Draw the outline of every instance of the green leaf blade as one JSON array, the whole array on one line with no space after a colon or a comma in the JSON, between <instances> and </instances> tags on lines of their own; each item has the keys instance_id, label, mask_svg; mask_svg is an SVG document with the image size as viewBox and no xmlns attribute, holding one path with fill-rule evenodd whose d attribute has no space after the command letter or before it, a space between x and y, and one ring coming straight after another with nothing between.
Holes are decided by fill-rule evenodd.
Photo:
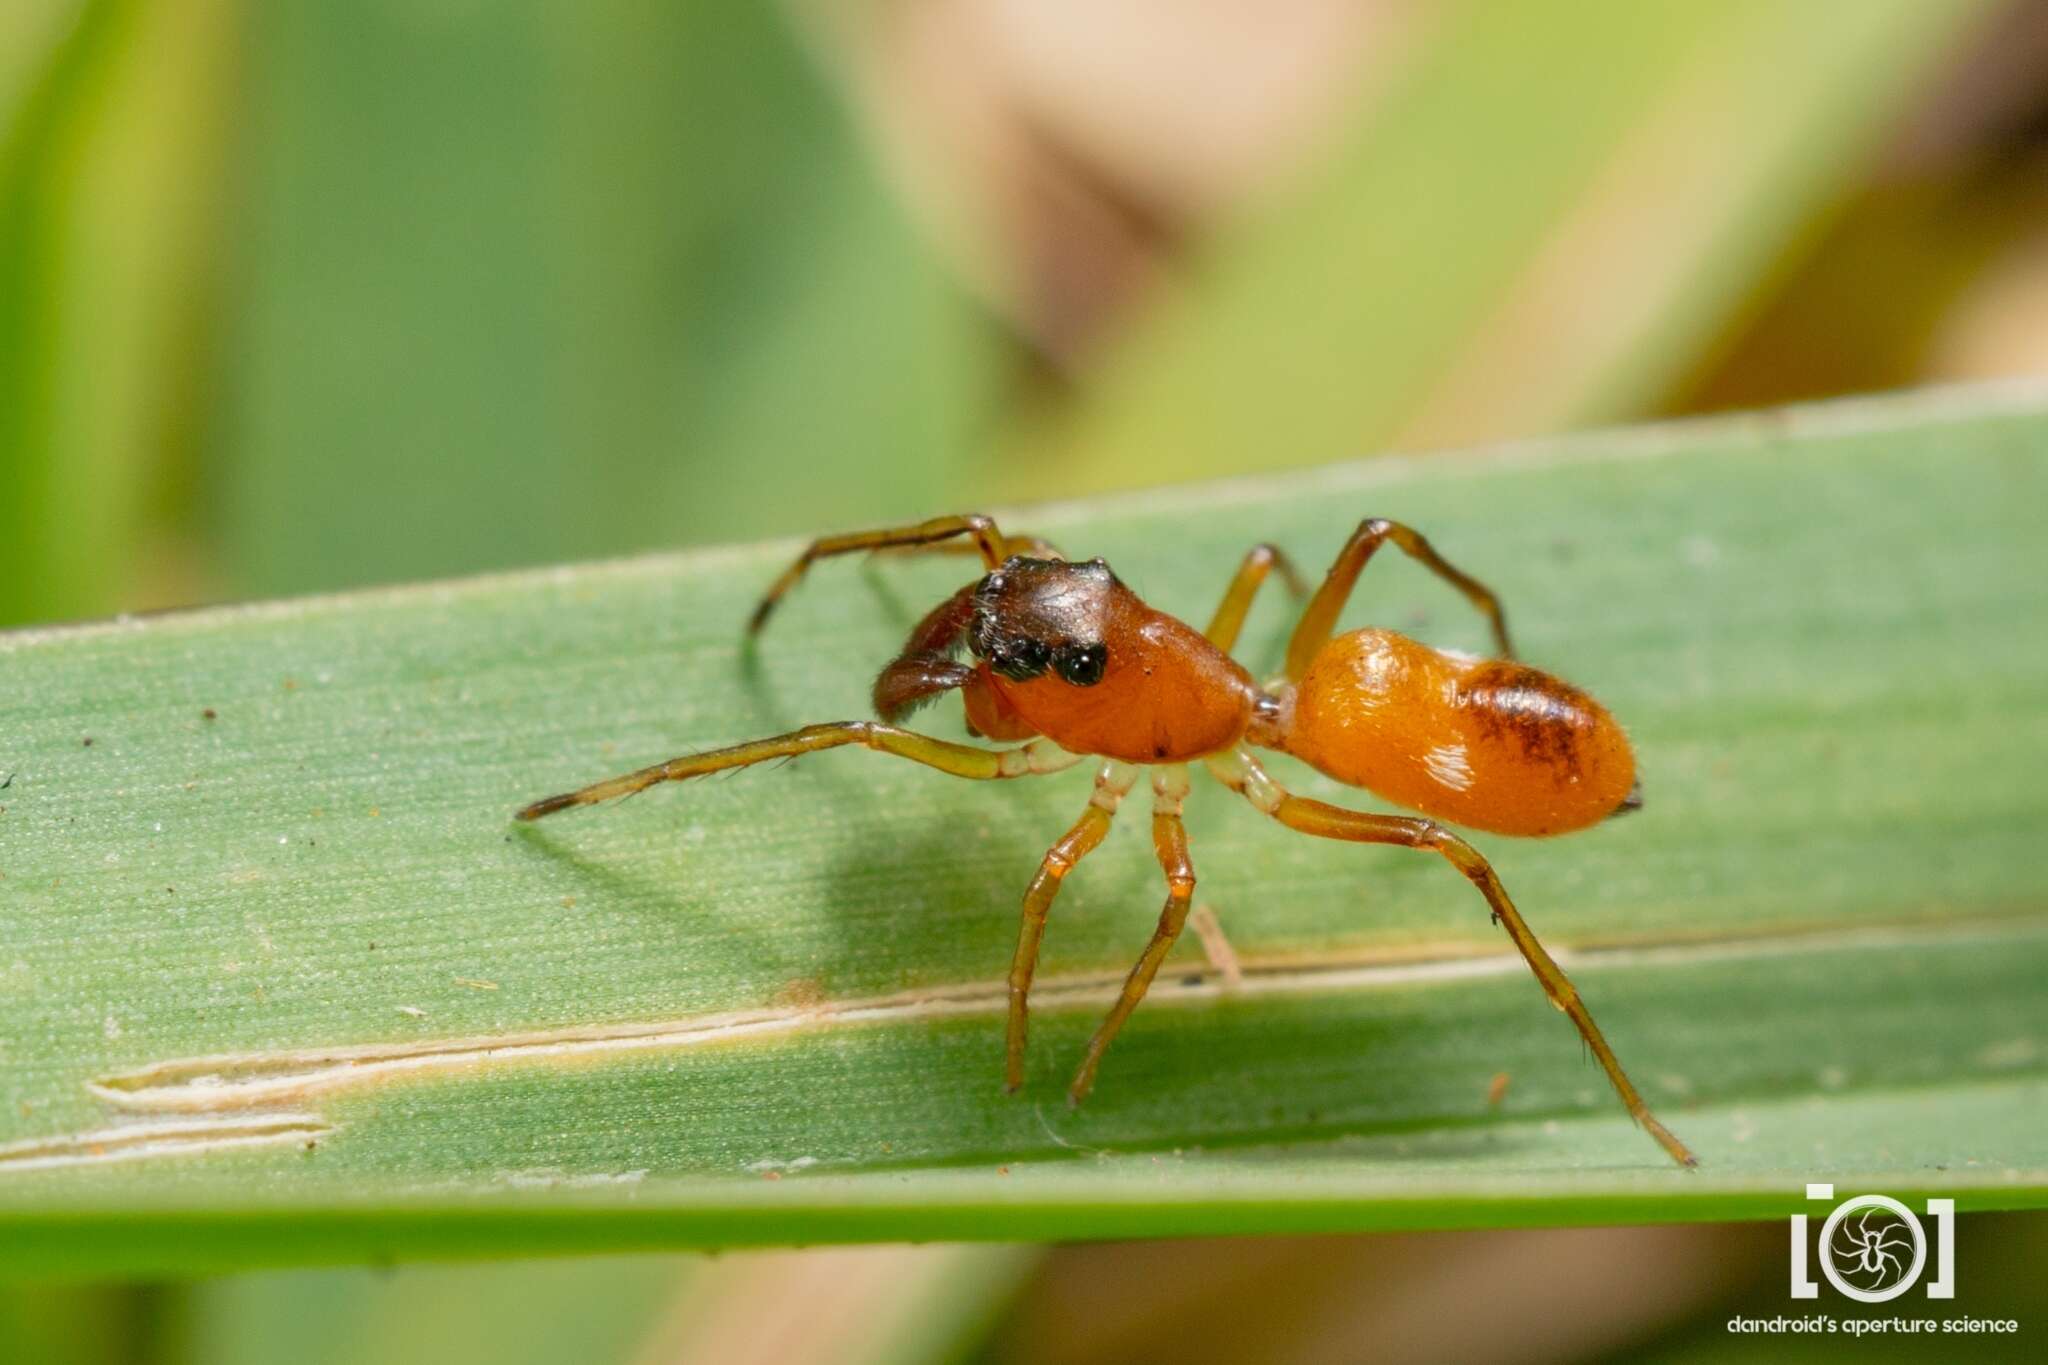
<instances>
[{"instance_id":1,"label":"green leaf blade","mask_svg":"<svg viewBox=\"0 0 2048 1365\"><path fill-rule=\"evenodd\" d=\"M10 788L0 795L0 1206L19 1269L163 1268L174 1245L206 1265L433 1254L869 1238L1037 1237L1756 1216L1790 1207L1809 1177L1951 1191L1970 1208L2048 1203L2048 1153L2027 1112L2044 1098L2042 790L2048 589L2035 515L2048 501L2048 396L2021 390L1879 401L1432 462L1391 462L1053 509L1016 524L1109 560L1158 605L1199 619L1246 543L1272 538L1314 564L1365 514L1398 514L1504 593L1529 657L1593 688L1631 725L1646 771L1646 811L1565 841L1482 841L1535 928L1560 953L1651 1103L1703 1156L1699 1173L1665 1170L1455 875L1431 858L1303 841L1206 782L1189 805L1197 875L1249 974L1242 991L1223 988L1190 935L1118 1044L1088 1105L1069 1114L1061 1088L1112 985L1143 942L1161 894L1139 813L1071 878L1051 921L1026 1093L1000 1093L1000 987L1022 882L1085 797L1086 776L972 785L862 753L832 754L515 828L509 812L537 795L682 751L862 713L866 678L920 610L966 572L960 560L819 570L750 656L737 627L790 547L759 546L0 638ZM1376 565L1351 613L1458 646L1479 641L1455 600L1406 566ZM191 1119L314 1123L264 1143L98 1158L89 1149ZM1242 652L1257 667L1274 658L1288 612L1263 602ZM32 1163L23 1144L72 1140L88 1160ZM285 1072L313 1079L241 1102L243 1081ZM1362 801L1284 763L1300 791Z\"/></svg>"}]
</instances>

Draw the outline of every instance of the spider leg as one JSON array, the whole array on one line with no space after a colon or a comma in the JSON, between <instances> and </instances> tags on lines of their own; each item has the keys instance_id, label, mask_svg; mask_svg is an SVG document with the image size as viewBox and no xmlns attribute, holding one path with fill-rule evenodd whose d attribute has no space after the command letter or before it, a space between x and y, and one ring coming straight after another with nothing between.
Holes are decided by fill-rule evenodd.
<instances>
[{"instance_id":1,"label":"spider leg","mask_svg":"<svg viewBox=\"0 0 2048 1365\"><path fill-rule=\"evenodd\" d=\"M1364 520L1333 563L1326 578L1308 605L1288 645L1286 676L1299 679L1318 649L1331 637L1338 617L1365 565L1382 543L1389 541L1459 591L1489 621L1501 658L1514 657L1502 607L1495 593L1441 558L1425 538L1404 524L1380 518Z\"/></svg>"},{"instance_id":2,"label":"spider leg","mask_svg":"<svg viewBox=\"0 0 2048 1365\"><path fill-rule=\"evenodd\" d=\"M1136 780L1136 769L1120 762L1108 761L1098 771L1088 807L1072 827L1048 850L1024 897L1021 909L1019 937L1008 979L1008 1005L1005 1070L1006 1089L1012 1093L1022 1086L1028 1027L1028 997L1036 967L1047 915L1067 871L1102 842L1122 799Z\"/></svg>"},{"instance_id":3,"label":"spider leg","mask_svg":"<svg viewBox=\"0 0 2048 1365\"><path fill-rule=\"evenodd\" d=\"M1635 1121L1649 1132L1675 1161L1690 1167L1697 1162L1686 1146L1656 1119L1628 1077L1571 982L1525 923L1489 863L1468 842L1428 819L1353 811L1289 794L1265 773L1249 754L1241 750L1206 760L1214 776L1286 826L1315 836L1361 843L1396 845L1439 853L1470 881L1486 900L1497 923L1502 924L1553 1004L1573 1022Z\"/></svg>"},{"instance_id":4,"label":"spider leg","mask_svg":"<svg viewBox=\"0 0 2048 1365\"><path fill-rule=\"evenodd\" d=\"M1127 976L1121 994L1092 1037L1082 1063L1069 1088L1069 1104L1077 1105L1089 1094L1105 1051L1144 995L1185 924L1195 884L1181 813L1182 805L1189 788L1185 765L1171 765L1154 770L1153 836L1155 852L1168 885L1167 897L1152 937Z\"/></svg>"},{"instance_id":5,"label":"spider leg","mask_svg":"<svg viewBox=\"0 0 2048 1365\"><path fill-rule=\"evenodd\" d=\"M1001 536L999 542L999 554L1003 558L1020 555L1038 559L1063 560L1067 557L1054 543L1042 537L1029 534ZM878 549L874 553L891 557L926 554L961 555L979 553L979 544L952 540L916 544L893 545Z\"/></svg>"},{"instance_id":6,"label":"spider leg","mask_svg":"<svg viewBox=\"0 0 2048 1365\"><path fill-rule=\"evenodd\" d=\"M855 743L968 779L1002 779L1059 771L1080 759L1043 740L1010 750L994 751L941 740L880 723L855 721L811 725L787 734L677 758L532 803L516 813L520 821L533 821L561 810L634 794L654 785Z\"/></svg>"},{"instance_id":7,"label":"spider leg","mask_svg":"<svg viewBox=\"0 0 2048 1365\"><path fill-rule=\"evenodd\" d=\"M941 517L912 525L823 537L812 542L771 585L755 609L748 626L749 635L759 632L781 599L801 580L810 565L818 559L855 552L930 545L963 536L971 537L987 568L992 569L1002 563L1008 542L991 518L977 514Z\"/></svg>"},{"instance_id":8,"label":"spider leg","mask_svg":"<svg viewBox=\"0 0 2048 1365\"><path fill-rule=\"evenodd\" d=\"M1268 543L1260 543L1247 552L1205 632L1211 642L1227 653L1234 647L1255 596L1271 571L1277 570L1291 593L1298 598L1306 594L1306 585L1289 558L1278 548Z\"/></svg>"}]
</instances>

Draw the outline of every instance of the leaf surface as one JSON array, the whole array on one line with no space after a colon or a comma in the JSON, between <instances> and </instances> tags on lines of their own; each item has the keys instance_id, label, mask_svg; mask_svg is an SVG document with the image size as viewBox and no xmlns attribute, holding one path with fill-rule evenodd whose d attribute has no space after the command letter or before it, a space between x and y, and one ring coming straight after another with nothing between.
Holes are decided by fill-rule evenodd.
<instances>
[{"instance_id":1,"label":"leaf surface","mask_svg":"<svg viewBox=\"0 0 2048 1365\"><path fill-rule=\"evenodd\" d=\"M1005 521L1109 561L1158 606L1201 620L1249 542L1269 538L1320 564L1362 515L1400 516L1505 595L1525 655L1600 694L1631 728L1645 773L1646 810L1563 841L1481 840L1538 933L1564 958L1628 1068L1703 1165L1679 1172L1633 1127L1461 879L1431 857L1303 840L1201 779L1188 812L1199 884L1246 970L1232 991L1188 935L1076 1113L1062 1090L1097 1015L1149 931L1161 894L1140 807L1069 880L1050 922L1025 1093L1001 1093L1001 989L1024 880L1086 798L1086 771L1009 784L971 784L853 750L513 827L524 800L674 754L864 712L866 680L923 608L971 571L956 558L821 567L749 653L739 626L792 545L747 547L0 636L0 1213L0 1267L100 1274L345 1259L872 1239L1033 1238L1768 1216L1798 1205L1805 1181L1954 1194L1965 1209L2046 1203L2048 872L2037 852L2048 809L2048 576L2039 528L2048 499L2048 394L2015 388L1892 399L1051 507ZM1408 563L1376 561L1349 613L1459 647L1482 641L1463 604ZM1279 592L1259 604L1242 656L1272 666L1291 614ZM1303 793L1370 804L1280 759L1274 771Z\"/></svg>"}]
</instances>

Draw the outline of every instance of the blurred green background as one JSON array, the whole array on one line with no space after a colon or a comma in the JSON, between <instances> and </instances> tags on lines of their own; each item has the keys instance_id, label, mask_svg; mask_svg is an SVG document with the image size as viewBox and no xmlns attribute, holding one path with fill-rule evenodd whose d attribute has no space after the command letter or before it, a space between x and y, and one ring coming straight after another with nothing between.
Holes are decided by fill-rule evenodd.
<instances>
[{"instance_id":1,"label":"blurred green background","mask_svg":"<svg viewBox=\"0 0 2048 1365\"><path fill-rule=\"evenodd\" d=\"M783 6L497 0L6 0L0 34L0 625L382 582L927 515L992 500L1042 498L1917 383L2048 372L2048 9L2027 0L1280 0L1276 1L789 0ZM1556 1359L1643 1347L1681 1358L1726 1347L1708 1328L1769 1268L1755 1229L1645 1230L1030 1254L936 1249L903 1264L794 1257L266 1277L202 1286L9 1291L0 1297L0 1360L733 1359L1142 1358L1170 1339L1178 1360L1225 1358L1241 1337L1163 1331L1173 1304L1273 1302L1268 1356ZM1635 1266L1639 1302L1579 1304L1572 1328L1394 1340L1367 1277L1419 1257L1423 1284L1573 1263ZM2039 1267L2039 1220L1978 1222L1984 1256ZM808 1285L870 1287L864 1322L832 1319ZM838 1329L787 1338L755 1330L795 1301Z\"/></svg>"}]
</instances>

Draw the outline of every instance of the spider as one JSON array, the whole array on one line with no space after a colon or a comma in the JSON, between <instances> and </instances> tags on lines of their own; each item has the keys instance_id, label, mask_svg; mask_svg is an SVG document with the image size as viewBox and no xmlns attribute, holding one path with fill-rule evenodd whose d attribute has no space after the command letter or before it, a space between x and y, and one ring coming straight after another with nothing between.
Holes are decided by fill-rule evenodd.
<instances>
[{"instance_id":1,"label":"spider","mask_svg":"<svg viewBox=\"0 0 2048 1365\"><path fill-rule=\"evenodd\" d=\"M769 588L748 624L752 636L817 560L861 551L973 549L986 571L928 612L873 684L877 721L832 722L661 763L525 806L521 821L637 792L656 784L854 744L974 780L1020 779L1099 759L1088 807L1047 853L1023 897L1019 936L1010 971L1004 1077L1011 1092L1022 1084L1031 985L1048 912L1066 874L1102 841L1141 768L1151 768L1153 843L1168 892L1153 935L1091 1041L1068 1092L1076 1105L1090 1092L1106 1050L1145 993L1187 919L1195 882L1181 815L1193 763L1282 825L1315 837L1424 850L1441 856L1476 887L1556 1007L1570 1017L1632 1116L1679 1163L1693 1165L1691 1152L1650 1113L1571 983L1528 927L1484 856L1438 820L1502 834L1545 837L1577 830L1641 805L1632 752L1622 728L1595 699L1560 679L1516 662L1496 594L1443 559L1421 534L1378 517L1359 524L1301 615L1279 678L1263 686L1229 656L1259 588L1274 571L1304 591L1287 558L1267 543L1248 551L1205 631L1146 605L1101 559L1071 562L1038 538L1006 536L988 516L965 515L815 540ZM1436 649L1382 628L1333 633L1338 616L1368 560L1389 542L1457 589L1489 623L1498 654L1485 659ZM1419 817L1364 812L1290 794L1260 766L1255 747L1289 753L1334 779L1423 813ZM959 691L973 736L1016 746L995 750L928 737L895 724L948 691Z\"/></svg>"},{"instance_id":2,"label":"spider","mask_svg":"<svg viewBox=\"0 0 2048 1365\"><path fill-rule=\"evenodd\" d=\"M1870 1218L1880 1210L1870 1207L1858 1217L1853 1232L1846 1224L1838 1229L1832 1254L1835 1259L1853 1261L1853 1265L1843 1274L1874 1275L1873 1288L1903 1276L1906 1268L1897 1254L1913 1252L1912 1246L1902 1238L1902 1225L1895 1220L1887 1222L1879 1230L1871 1230L1868 1225ZM1895 1234L1901 1234L1901 1241L1894 1245L1890 1239Z\"/></svg>"}]
</instances>

